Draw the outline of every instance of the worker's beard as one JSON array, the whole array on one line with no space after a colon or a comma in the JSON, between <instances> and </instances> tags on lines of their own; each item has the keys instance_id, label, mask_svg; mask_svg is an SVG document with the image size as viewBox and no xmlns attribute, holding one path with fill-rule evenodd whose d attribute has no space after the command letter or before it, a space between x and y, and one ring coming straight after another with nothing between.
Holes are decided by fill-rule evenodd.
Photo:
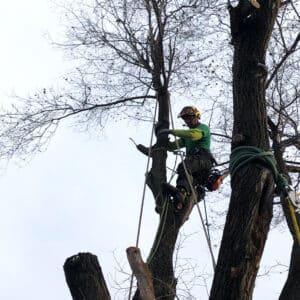
<instances>
[{"instance_id":1,"label":"worker's beard","mask_svg":"<svg viewBox=\"0 0 300 300\"><path fill-rule=\"evenodd\" d=\"M194 124L191 123L189 124L184 123L183 126L185 127L189 127L189 129L196 128L199 124L200 123L197 119L197 122Z\"/></svg>"},{"instance_id":2,"label":"worker's beard","mask_svg":"<svg viewBox=\"0 0 300 300\"><path fill-rule=\"evenodd\" d=\"M196 128L199 124L199 122L195 123L197 124L193 124L187 125L190 129Z\"/></svg>"}]
</instances>

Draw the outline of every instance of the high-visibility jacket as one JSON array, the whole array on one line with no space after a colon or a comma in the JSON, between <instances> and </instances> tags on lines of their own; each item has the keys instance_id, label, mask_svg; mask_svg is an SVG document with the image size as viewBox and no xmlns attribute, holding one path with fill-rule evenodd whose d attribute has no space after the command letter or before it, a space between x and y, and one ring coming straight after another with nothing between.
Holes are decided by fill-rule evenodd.
<instances>
[{"instance_id":1,"label":"high-visibility jacket","mask_svg":"<svg viewBox=\"0 0 300 300\"><path fill-rule=\"evenodd\" d=\"M170 151L176 150L178 147L181 148L186 147L186 156L191 155L202 149L210 151L211 137L210 130L208 126L204 124L200 123L195 128L185 129L175 129L171 131L174 136L179 137L178 141L169 142L166 148Z\"/></svg>"}]
</instances>

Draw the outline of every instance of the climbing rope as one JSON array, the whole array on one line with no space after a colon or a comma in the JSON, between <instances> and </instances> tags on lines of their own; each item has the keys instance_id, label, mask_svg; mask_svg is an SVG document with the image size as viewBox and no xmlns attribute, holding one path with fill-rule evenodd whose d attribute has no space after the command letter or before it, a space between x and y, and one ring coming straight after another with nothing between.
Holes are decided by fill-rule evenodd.
<instances>
[{"instance_id":1,"label":"climbing rope","mask_svg":"<svg viewBox=\"0 0 300 300\"><path fill-rule=\"evenodd\" d=\"M149 170L151 153L153 139L154 133L155 124L156 116L157 112L158 102L156 101L155 109L153 119L153 123L150 141L149 150L146 168L145 177L141 202L139 218L138 225L136 241L136 245L134 246L138 247L140 235L142 220L144 206L146 189L147 175ZM132 291L133 283L133 274L132 272L131 276L129 293L128 300L130 300Z\"/></svg>"},{"instance_id":2,"label":"climbing rope","mask_svg":"<svg viewBox=\"0 0 300 300\"><path fill-rule=\"evenodd\" d=\"M160 222L157 230L153 245L150 251L149 255L147 259L147 264L149 265L153 258L157 250L161 240L164 229L166 223L167 213L169 207L169 203L166 199L166 201L164 201L162 210L160 218Z\"/></svg>"},{"instance_id":3,"label":"climbing rope","mask_svg":"<svg viewBox=\"0 0 300 300\"><path fill-rule=\"evenodd\" d=\"M286 188L288 185L287 179L283 175L278 172L276 160L272 152L270 151L264 151L259 148L251 146L241 146L234 149L231 154L230 159L229 170L232 178L234 177L238 169L246 164L254 161L258 162L263 165L267 168L271 170L274 175L274 178L279 192L286 192Z\"/></svg>"},{"instance_id":4,"label":"climbing rope","mask_svg":"<svg viewBox=\"0 0 300 300\"><path fill-rule=\"evenodd\" d=\"M192 182L190 174L188 172L183 156L184 155L180 152L179 154L183 165L186 177L188 181L188 183L192 192L192 196L198 212L201 222L210 253L213 267L213 268L215 272L216 263L213 252L210 238L209 234L205 228L205 223L200 209L199 204L197 200L197 196L194 188ZM173 130L175 129L171 105L170 100L169 101L169 105L171 121L172 128ZM179 148L178 141L175 139L177 146L178 150Z\"/></svg>"},{"instance_id":5,"label":"climbing rope","mask_svg":"<svg viewBox=\"0 0 300 300\"><path fill-rule=\"evenodd\" d=\"M299 211L299 203L296 202L297 194L295 191L295 201L293 201L291 194L292 190L289 186L287 180L283 174L280 174L277 168L276 159L271 151L264 151L259 148L255 147L247 146L241 146L234 149L231 154L230 158L230 162L229 169L231 174L231 178L233 178L239 169L246 164L254 161L259 163L263 165L267 168L273 173L278 192L281 195L286 199L290 213L295 235L300 247L300 231L299 226L296 215L296 211Z\"/></svg>"},{"instance_id":6,"label":"climbing rope","mask_svg":"<svg viewBox=\"0 0 300 300\"><path fill-rule=\"evenodd\" d=\"M209 226L208 216L207 207L205 199L203 199L204 208L205 220L206 224L205 222L206 225L208 238L210 243L211 243L211 239L209 227L210 225Z\"/></svg>"}]
</instances>

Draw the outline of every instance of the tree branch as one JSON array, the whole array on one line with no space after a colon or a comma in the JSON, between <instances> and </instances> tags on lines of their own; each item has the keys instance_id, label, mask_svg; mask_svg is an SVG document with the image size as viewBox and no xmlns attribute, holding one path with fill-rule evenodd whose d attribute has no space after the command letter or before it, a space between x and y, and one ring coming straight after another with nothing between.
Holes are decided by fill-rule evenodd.
<instances>
[{"instance_id":1,"label":"tree branch","mask_svg":"<svg viewBox=\"0 0 300 300\"><path fill-rule=\"evenodd\" d=\"M67 283L69 287L73 300L111 300L111 299L103 274L97 258L98 257L90 253L80 253L67 259L64 265L64 270L66 278Z\"/></svg>"},{"instance_id":2,"label":"tree branch","mask_svg":"<svg viewBox=\"0 0 300 300\"><path fill-rule=\"evenodd\" d=\"M300 173L300 166L288 165L286 165L288 172L295 173Z\"/></svg>"},{"instance_id":3,"label":"tree branch","mask_svg":"<svg viewBox=\"0 0 300 300\"><path fill-rule=\"evenodd\" d=\"M140 292L141 298L144 300L155 300L154 289L153 287L152 276L147 264L143 262L139 248L135 247L131 247L126 250L129 263L134 275L135 275L138 283L138 287Z\"/></svg>"},{"instance_id":4,"label":"tree branch","mask_svg":"<svg viewBox=\"0 0 300 300\"><path fill-rule=\"evenodd\" d=\"M300 33L299 33L296 38L294 42L289 49L288 48L285 54L280 61L276 66L273 72L267 81L265 86L266 88L267 89L274 78L278 72L280 68L290 55L295 52L297 45L300 40Z\"/></svg>"}]
</instances>

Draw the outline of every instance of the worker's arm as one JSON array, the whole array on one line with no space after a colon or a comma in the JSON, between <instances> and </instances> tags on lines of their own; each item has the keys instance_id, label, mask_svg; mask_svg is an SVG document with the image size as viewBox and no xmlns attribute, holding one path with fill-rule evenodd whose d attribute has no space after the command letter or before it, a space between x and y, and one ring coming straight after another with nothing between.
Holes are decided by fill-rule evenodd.
<instances>
[{"instance_id":1,"label":"worker's arm","mask_svg":"<svg viewBox=\"0 0 300 300\"><path fill-rule=\"evenodd\" d=\"M177 139L177 140L172 142L168 142L167 146L167 150L169 151L173 151L184 147L185 145L184 140L182 139Z\"/></svg>"},{"instance_id":2,"label":"worker's arm","mask_svg":"<svg viewBox=\"0 0 300 300\"><path fill-rule=\"evenodd\" d=\"M171 132L170 133L180 138L191 139L189 140L195 141L200 139L204 136L204 132L201 130L197 128L193 128L189 129L177 129L171 130Z\"/></svg>"}]
</instances>

